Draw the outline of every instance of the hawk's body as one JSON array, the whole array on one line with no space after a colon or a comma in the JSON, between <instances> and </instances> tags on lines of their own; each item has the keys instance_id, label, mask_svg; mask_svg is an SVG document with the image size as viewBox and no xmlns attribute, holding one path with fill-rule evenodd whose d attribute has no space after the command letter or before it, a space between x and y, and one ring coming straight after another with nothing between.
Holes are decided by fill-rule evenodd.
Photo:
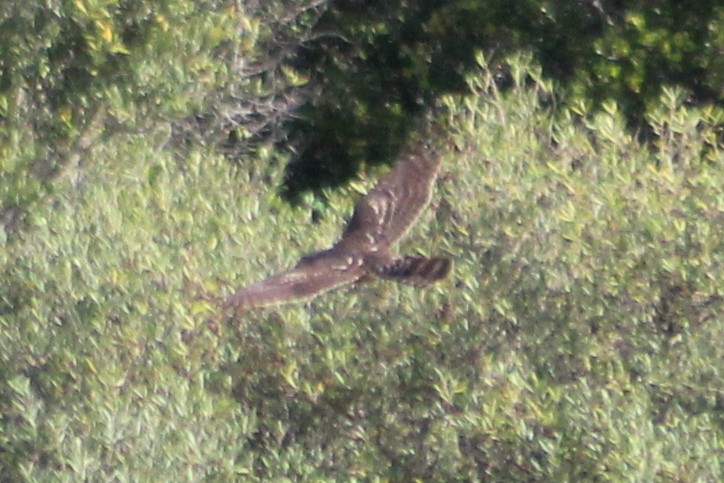
<instances>
[{"instance_id":1,"label":"hawk's body","mask_svg":"<svg viewBox=\"0 0 724 483\"><path fill-rule=\"evenodd\" d=\"M421 286L445 277L451 268L451 261L447 258L404 257L399 259L391 252L391 247L405 235L430 200L441 158L435 148L426 142L405 153L388 174L356 205L354 213L340 240L330 249L304 256L293 269L240 289L226 301L225 307L235 310L303 300L341 285L355 282L363 277L371 275Z\"/></svg>"}]
</instances>

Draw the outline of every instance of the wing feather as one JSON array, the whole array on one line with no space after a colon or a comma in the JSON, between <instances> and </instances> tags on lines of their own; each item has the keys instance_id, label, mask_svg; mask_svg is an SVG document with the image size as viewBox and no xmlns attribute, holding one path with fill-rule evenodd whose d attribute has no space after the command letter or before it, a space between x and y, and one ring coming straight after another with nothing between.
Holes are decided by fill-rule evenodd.
<instances>
[{"instance_id":1,"label":"wing feather","mask_svg":"<svg viewBox=\"0 0 724 483\"><path fill-rule=\"evenodd\" d=\"M362 259L338 252L332 249L304 257L292 270L274 275L264 280L242 288L228 298L225 304L225 308L237 311L241 309L261 307L286 303L291 303L305 300L344 284L352 283L365 274L366 270L362 265Z\"/></svg>"},{"instance_id":2,"label":"wing feather","mask_svg":"<svg viewBox=\"0 0 724 483\"><path fill-rule=\"evenodd\" d=\"M440 164L440 157L436 150L429 143L424 143L404 153L394 166L391 172L384 176L372 190L358 202L353 215L338 245L365 250L375 250L379 247L387 247L404 237L409 229L431 199L434 184Z\"/></svg>"}]
</instances>

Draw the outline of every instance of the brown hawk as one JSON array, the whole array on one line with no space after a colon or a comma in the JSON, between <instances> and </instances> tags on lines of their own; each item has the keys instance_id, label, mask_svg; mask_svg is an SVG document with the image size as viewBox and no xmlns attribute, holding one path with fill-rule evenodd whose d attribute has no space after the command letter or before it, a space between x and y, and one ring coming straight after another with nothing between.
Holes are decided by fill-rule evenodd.
<instances>
[{"instance_id":1,"label":"brown hawk","mask_svg":"<svg viewBox=\"0 0 724 483\"><path fill-rule=\"evenodd\" d=\"M448 257L395 256L391 247L404 236L430 200L440 163L440 154L431 141L426 141L404 152L395 164L391 172L384 176L368 194L357 203L353 215L340 240L331 248L305 256L292 269L240 289L226 300L225 308L235 312L241 309L258 307L304 300L341 285L352 283L364 277L374 276L419 286L423 286L443 278L449 273L452 263Z\"/></svg>"}]
</instances>

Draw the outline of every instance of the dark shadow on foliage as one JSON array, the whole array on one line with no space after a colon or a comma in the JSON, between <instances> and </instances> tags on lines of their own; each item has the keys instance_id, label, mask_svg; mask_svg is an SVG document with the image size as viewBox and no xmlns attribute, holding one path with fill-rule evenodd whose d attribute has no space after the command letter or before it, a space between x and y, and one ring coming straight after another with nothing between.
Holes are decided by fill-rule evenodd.
<instances>
[{"instance_id":1,"label":"dark shadow on foliage","mask_svg":"<svg viewBox=\"0 0 724 483\"><path fill-rule=\"evenodd\" d=\"M599 106L606 99L616 99L633 128L641 130L645 103L658 97L661 85L680 84L692 93L692 102L721 102L721 91L708 69L707 39L712 35L710 26L718 24L713 1L687 5L669 0L623 3L615 0L556 2L525 0L515 2L426 0L415 2L388 2L381 0L340 0L331 3L289 63L311 77L311 96L299 111L300 117L286 125L290 144L295 147L295 159L288 168L284 192L288 200L297 201L301 193L343 183L356 174L362 163L390 163L409 136L417 118L443 94L465 92L464 75L475 67L475 52L485 51L493 69L497 61L516 50L532 51L548 77L555 78L576 95L581 95Z\"/></svg>"}]
</instances>

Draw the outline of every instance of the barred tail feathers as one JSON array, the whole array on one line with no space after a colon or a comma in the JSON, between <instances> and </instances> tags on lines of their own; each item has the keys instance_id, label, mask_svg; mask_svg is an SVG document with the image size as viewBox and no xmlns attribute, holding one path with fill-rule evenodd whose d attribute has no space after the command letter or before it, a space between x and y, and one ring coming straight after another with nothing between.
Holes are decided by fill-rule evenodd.
<instances>
[{"instance_id":1,"label":"barred tail feathers","mask_svg":"<svg viewBox=\"0 0 724 483\"><path fill-rule=\"evenodd\" d=\"M394 280L399 282L421 287L445 278L449 273L452 267L452 260L446 257L437 257L405 256L379 268L374 272L380 277Z\"/></svg>"}]
</instances>

